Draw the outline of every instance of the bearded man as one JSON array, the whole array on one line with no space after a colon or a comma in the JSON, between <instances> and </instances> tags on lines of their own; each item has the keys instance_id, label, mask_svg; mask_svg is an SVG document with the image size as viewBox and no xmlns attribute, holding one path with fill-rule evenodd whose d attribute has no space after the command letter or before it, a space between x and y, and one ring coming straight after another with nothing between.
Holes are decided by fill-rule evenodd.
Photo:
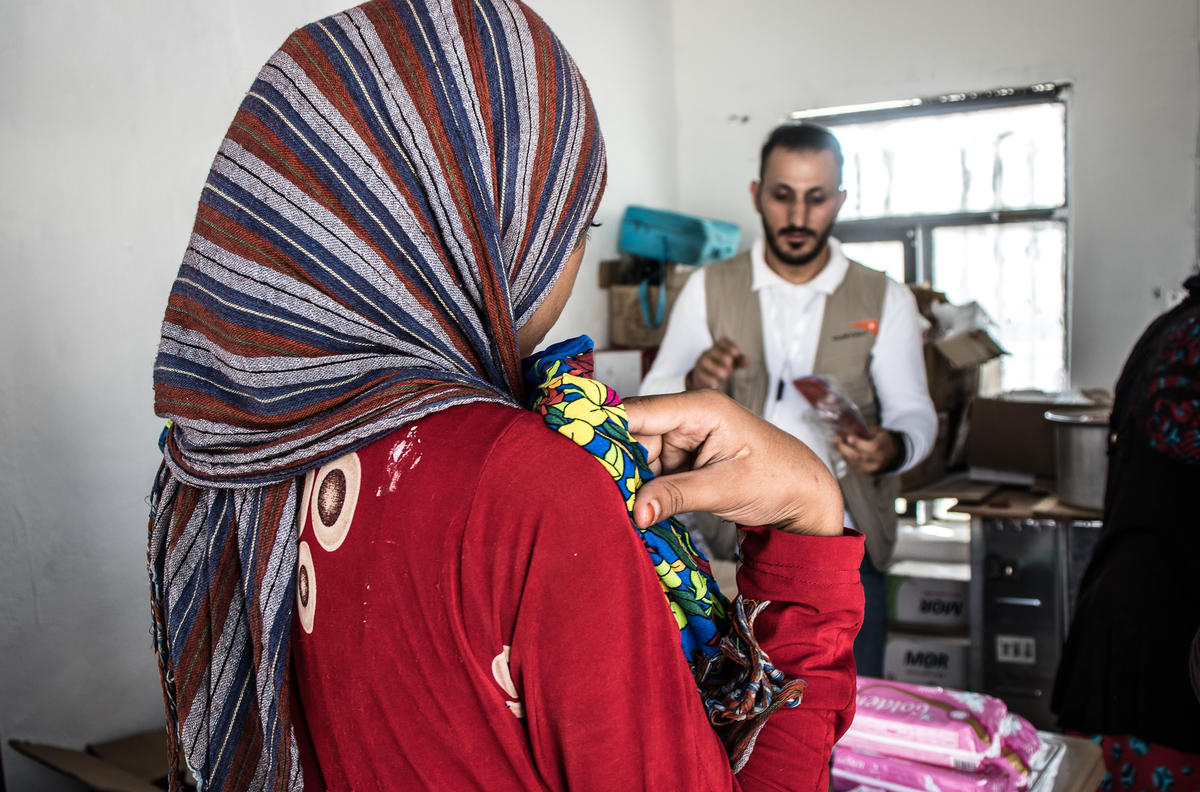
<instances>
[{"instance_id":1,"label":"bearded man","mask_svg":"<svg viewBox=\"0 0 1200 792\"><path fill-rule=\"evenodd\" d=\"M867 606L864 625L854 646L859 674L881 677L887 613L884 573L895 547L897 475L921 462L933 446L938 422L928 392L922 354L922 335L927 326L909 289L879 272L847 259L831 231L847 195L842 186L842 153L837 139L825 128L805 123L778 126L762 146L759 178L750 184L750 196L762 222L762 236L749 251L707 267L686 283L674 305L660 350L639 391L644 395L707 388L721 389L747 408L805 442L840 479L847 523L866 535L867 554L861 570ZM792 384L795 379L815 374L828 380L857 406L867 425L866 437L840 436L815 419L816 412ZM731 558L736 552L736 527L698 515L694 523L716 557Z\"/></svg>"}]
</instances>

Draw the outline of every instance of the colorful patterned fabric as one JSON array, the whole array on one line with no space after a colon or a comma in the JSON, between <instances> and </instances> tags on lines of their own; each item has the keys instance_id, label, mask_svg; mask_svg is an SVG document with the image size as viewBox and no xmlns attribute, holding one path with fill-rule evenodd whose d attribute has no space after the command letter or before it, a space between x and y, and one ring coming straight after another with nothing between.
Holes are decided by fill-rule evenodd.
<instances>
[{"instance_id":1,"label":"colorful patterned fabric","mask_svg":"<svg viewBox=\"0 0 1200 792\"><path fill-rule=\"evenodd\" d=\"M593 378L592 339L582 336L553 346L523 362L532 410L541 414L548 426L582 447L605 468L623 496L632 526L642 540L680 631L681 647L696 680L708 717L724 741L735 773L747 762L757 733L777 708L799 706L807 684L802 680L789 680L773 665L753 635L754 619L770 602L757 602L738 597L731 607L719 590L706 557L695 547L686 529L672 517L641 530L632 519L637 490L652 477L644 447L630 434L625 409L617 393Z\"/></svg>"},{"instance_id":2,"label":"colorful patterned fabric","mask_svg":"<svg viewBox=\"0 0 1200 792\"><path fill-rule=\"evenodd\" d=\"M1173 460L1185 464L1200 465L1200 303L1193 298L1192 309L1181 314L1177 326L1173 328L1153 362L1147 389L1148 412L1146 429L1153 449Z\"/></svg>"},{"instance_id":3,"label":"colorful patterned fabric","mask_svg":"<svg viewBox=\"0 0 1200 792\"><path fill-rule=\"evenodd\" d=\"M643 449L629 434L625 409L617 393L593 378L592 343L586 335L555 345L525 361L525 377L531 396L531 408L542 415L548 426L572 440L600 462L621 492L631 516L637 491L645 480L653 478ZM708 561L695 547L685 527L671 517L645 529L637 529L648 552L681 633L681 645L688 662L694 665L717 655L721 636L728 632L727 602L719 591Z\"/></svg>"},{"instance_id":4,"label":"colorful patterned fabric","mask_svg":"<svg viewBox=\"0 0 1200 792\"><path fill-rule=\"evenodd\" d=\"M1100 745L1106 773L1097 789L1106 792L1132 790L1139 792L1200 792L1200 756L1153 743L1128 735L1115 736L1096 734L1090 738Z\"/></svg>"},{"instance_id":5,"label":"colorful patterned fabric","mask_svg":"<svg viewBox=\"0 0 1200 792\"><path fill-rule=\"evenodd\" d=\"M589 94L571 58L541 19L517 0L376 0L296 30L262 69L230 125L204 186L190 243L170 295L155 370L156 413L172 420L152 497L149 556L154 630L169 720L174 787L185 761L205 789L301 789L303 784L287 695L289 638L295 589L297 476L428 414L469 402L523 403L517 332L543 301L592 218L605 178L604 150Z\"/></svg>"}]
</instances>

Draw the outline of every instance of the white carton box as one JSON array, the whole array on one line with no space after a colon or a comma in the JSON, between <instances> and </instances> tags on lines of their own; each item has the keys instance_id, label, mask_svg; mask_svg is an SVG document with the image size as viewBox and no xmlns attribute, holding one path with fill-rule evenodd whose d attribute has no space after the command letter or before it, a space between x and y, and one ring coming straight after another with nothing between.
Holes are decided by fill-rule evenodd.
<instances>
[{"instance_id":1,"label":"white carton box","mask_svg":"<svg viewBox=\"0 0 1200 792\"><path fill-rule=\"evenodd\" d=\"M966 688L968 680L968 658L970 641L966 636L917 634L896 632L889 632L884 656L884 677L890 680L962 689Z\"/></svg>"},{"instance_id":2,"label":"white carton box","mask_svg":"<svg viewBox=\"0 0 1200 792\"><path fill-rule=\"evenodd\" d=\"M889 621L893 625L906 628L928 629L963 632L969 623L968 599L970 572L969 564L921 561L901 561L892 565L887 573Z\"/></svg>"}]
</instances>

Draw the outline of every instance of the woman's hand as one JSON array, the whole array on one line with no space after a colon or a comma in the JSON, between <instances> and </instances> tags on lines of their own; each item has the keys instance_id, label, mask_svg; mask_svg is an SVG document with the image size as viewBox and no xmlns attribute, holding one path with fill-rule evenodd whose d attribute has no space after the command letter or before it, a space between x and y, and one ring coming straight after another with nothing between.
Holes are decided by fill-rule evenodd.
<instances>
[{"instance_id":1,"label":"woman's hand","mask_svg":"<svg viewBox=\"0 0 1200 792\"><path fill-rule=\"evenodd\" d=\"M625 399L630 430L646 446L652 469L660 475L643 485L638 493L633 517L641 528L683 511L706 511L741 525L772 525L788 532L818 535L841 535L843 531L843 506L839 487L830 472L805 444L759 418L716 390L706 389L676 394Z\"/></svg>"}]
</instances>

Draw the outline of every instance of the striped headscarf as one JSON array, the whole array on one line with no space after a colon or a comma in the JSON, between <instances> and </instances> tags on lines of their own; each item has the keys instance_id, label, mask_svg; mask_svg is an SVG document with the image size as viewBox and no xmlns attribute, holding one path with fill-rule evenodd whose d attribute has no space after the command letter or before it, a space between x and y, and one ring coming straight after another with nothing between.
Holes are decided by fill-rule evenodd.
<instances>
[{"instance_id":1,"label":"striped headscarf","mask_svg":"<svg viewBox=\"0 0 1200 792\"><path fill-rule=\"evenodd\" d=\"M168 713L174 786L184 761L207 789L299 789L303 784L286 692L297 546L297 476L428 414L475 400L521 405L523 390L516 332L542 302L591 219L605 182L604 148L587 88L568 54L542 20L516 0L376 0L295 31L261 71L229 127L204 187L189 246L170 296L155 371L156 412L172 420L152 498L150 562L154 632Z\"/></svg>"}]
</instances>

